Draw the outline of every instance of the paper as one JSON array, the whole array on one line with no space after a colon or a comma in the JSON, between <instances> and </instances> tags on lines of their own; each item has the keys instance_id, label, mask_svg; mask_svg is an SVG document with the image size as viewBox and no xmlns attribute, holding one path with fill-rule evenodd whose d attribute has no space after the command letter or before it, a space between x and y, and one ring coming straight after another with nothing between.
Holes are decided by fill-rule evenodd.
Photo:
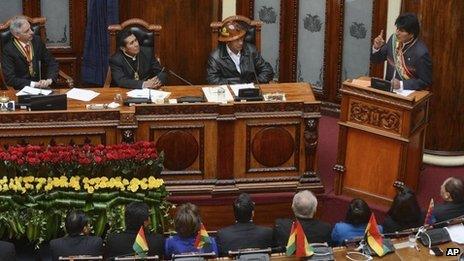
<instances>
[{"instance_id":1,"label":"paper","mask_svg":"<svg viewBox=\"0 0 464 261\"><path fill-rule=\"evenodd\" d=\"M48 95L53 92L49 89L44 89L36 88L28 86L26 86L18 92L17 91L16 96L27 95Z\"/></svg>"},{"instance_id":2,"label":"paper","mask_svg":"<svg viewBox=\"0 0 464 261\"><path fill-rule=\"evenodd\" d=\"M353 79L352 82L353 85L361 86L362 87L370 87L371 85L371 81L369 80L363 80L357 79Z\"/></svg>"},{"instance_id":3,"label":"paper","mask_svg":"<svg viewBox=\"0 0 464 261\"><path fill-rule=\"evenodd\" d=\"M229 101L233 101L234 99L227 87L226 85L220 85L222 86L212 87L203 87L202 89L205 96L208 102L226 103Z\"/></svg>"},{"instance_id":4,"label":"paper","mask_svg":"<svg viewBox=\"0 0 464 261\"><path fill-rule=\"evenodd\" d=\"M415 91L413 90L394 90L395 93L402 96L408 96Z\"/></svg>"},{"instance_id":5,"label":"paper","mask_svg":"<svg viewBox=\"0 0 464 261\"><path fill-rule=\"evenodd\" d=\"M452 241L458 244L464 244L464 226L461 222L460 224L449 226L445 228L448 232Z\"/></svg>"},{"instance_id":6,"label":"paper","mask_svg":"<svg viewBox=\"0 0 464 261\"><path fill-rule=\"evenodd\" d=\"M239 90L242 89L251 88L255 88L255 87L253 83L248 83L250 84L238 84L230 85L231 88L234 93L235 96L239 96L238 93L239 95Z\"/></svg>"},{"instance_id":7,"label":"paper","mask_svg":"<svg viewBox=\"0 0 464 261\"><path fill-rule=\"evenodd\" d=\"M77 88L73 88L67 92L67 98L83 101L87 101L86 102L90 101L99 95L99 93L92 90L89 90Z\"/></svg>"},{"instance_id":8,"label":"paper","mask_svg":"<svg viewBox=\"0 0 464 261\"><path fill-rule=\"evenodd\" d=\"M151 98L152 102L154 102L158 100L164 100L164 99L169 97L171 93L169 92L162 91L149 89L145 88L146 89L135 89L128 92L127 91L127 96L133 98Z\"/></svg>"}]
</instances>

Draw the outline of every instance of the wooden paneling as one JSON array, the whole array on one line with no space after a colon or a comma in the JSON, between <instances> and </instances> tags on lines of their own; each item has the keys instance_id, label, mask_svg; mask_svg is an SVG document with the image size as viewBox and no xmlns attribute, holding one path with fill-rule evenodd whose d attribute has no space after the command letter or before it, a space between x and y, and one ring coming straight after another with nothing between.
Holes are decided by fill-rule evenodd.
<instances>
[{"instance_id":1,"label":"wooden paneling","mask_svg":"<svg viewBox=\"0 0 464 261\"><path fill-rule=\"evenodd\" d=\"M429 90L434 94L429 112L430 116L430 122L427 130L426 141L426 146L427 152L444 155L464 155L464 131L462 131L464 124L464 103L462 97L464 97L464 75L461 70L464 66L464 24L464 0L433 1L403 0L402 11L407 12L417 12L421 25L421 36L428 48L432 58L433 68L433 82Z\"/></svg>"},{"instance_id":2,"label":"wooden paneling","mask_svg":"<svg viewBox=\"0 0 464 261\"><path fill-rule=\"evenodd\" d=\"M138 1L126 0L120 0L120 20L121 22L131 18L141 18L149 23L160 24L163 28L160 34L160 54L161 64L170 69L194 84L202 84L206 83L206 65L207 59L211 51L211 36L210 23L214 21L218 21L222 20L219 0L174 0L167 1L163 0L142 0ZM183 84L180 80L170 76L168 85L176 85Z\"/></svg>"}]
</instances>

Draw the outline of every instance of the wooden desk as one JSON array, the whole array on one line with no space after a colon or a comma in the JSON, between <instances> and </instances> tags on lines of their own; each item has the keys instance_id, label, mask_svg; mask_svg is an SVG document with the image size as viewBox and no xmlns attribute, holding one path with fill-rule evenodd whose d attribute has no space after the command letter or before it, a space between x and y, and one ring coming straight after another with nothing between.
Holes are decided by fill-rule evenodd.
<instances>
[{"instance_id":1,"label":"wooden desk","mask_svg":"<svg viewBox=\"0 0 464 261\"><path fill-rule=\"evenodd\" d=\"M316 154L318 132L318 121L320 117L320 102L316 101L309 84L303 83L261 84L263 93L279 91L286 92L287 102L255 102L222 104L212 103L188 104L153 104L130 107L125 106L112 110L89 110L85 109L86 102L68 100L68 110L31 112L27 111L0 112L0 144L53 144L82 143L109 144L147 140L155 142L158 148L165 152L165 169L162 173L163 178L167 181L168 189L176 195L197 193L201 194L234 193L245 191L260 191L264 192L277 191L289 192L304 188L320 192L323 188L317 173ZM170 99L188 95L202 95L201 86L168 86L163 89L172 93ZM110 103L118 92L125 98L127 89L115 88L93 89L101 94L90 103ZM8 94L13 99L15 95L11 90ZM64 93L68 90L57 90L58 93Z\"/></svg>"}]
</instances>

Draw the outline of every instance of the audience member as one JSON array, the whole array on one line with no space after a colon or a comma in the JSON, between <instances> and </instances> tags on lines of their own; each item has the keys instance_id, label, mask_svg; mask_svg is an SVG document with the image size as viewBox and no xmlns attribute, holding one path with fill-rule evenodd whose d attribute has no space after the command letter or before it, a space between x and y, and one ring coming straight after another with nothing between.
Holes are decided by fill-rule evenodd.
<instances>
[{"instance_id":1,"label":"audience member","mask_svg":"<svg viewBox=\"0 0 464 261\"><path fill-rule=\"evenodd\" d=\"M273 79L274 73L271 65L264 60L254 45L244 41L245 31L236 21L229 21L220 30L219 42L223 42L209 55L207 66L207 82L214 85L227 84L250 83L258 81L261 83L267 83Z\"/></svg>"},{"instance_id":2,"label":"audience member","mask_svg":"<svg viewBox=\"0 0 464 261\"><path fill-rule=\"evenodd\" d=\"M416 227L420 227L424 221L424 217L414 192L407 188L399 190L395 197L390 208L387 213L383 224L382 225L384 233L390 233Z\"/></svg>"},{"instance_id":3,"label":"audience member","mask_svg":"<svg viewBox=\"0 0 464 261\"><path fill-rule=\"evenodd\" d=\"M218 247L221 255L227 255L230 250L235 251L239 249L250 248L264 248L271 247L273 243L273 232L271 228L258 226L253 223L254 209L254 203L249 195L245 193L241 193L236 199L233 205L234 212L236 223L228 227L219 230L217 234Z\"/></svg>"},{"instance_id":4,"label":"audience member","mask_svg":"<svg viewBox=\"0 0 464 261\"><path fill-rule=\"evenodd\" d=\"M15 247L12 243L4 241L0 241L0 261L7 261L16 260Z\"/></svg>"},{"instance_id":5,"label":"audience member","mask_svg":"<svg viewBox=\"0 0 464 261\"><path fill-rule=\"evenodd\" d=\"M351 201L347 211L345 221L337 223L333 228L331 237L334 245L342 245L345 240L352 239L356 237L360 237L364 235L366 227L369 221L370 217L372 213L368 205L363 199L356 198ZM380 232L382 232L382 227L379 225L378 227Z\"/></svg>"},{"instance_id":6,"label":"audience member","mask_svg":"<svg viewBox=\"0 0 464 261\"><path fill-rule=\"evenodd\" d=\"M89 236L90 231L89 220L85 214L85 213L79 210L72 210L66 215L65 226L67 234L66 236L56 239L50 240L50 248L53 260L59 260L59 256L65 257L69 256L84 255L98 256L103 254L103 242L101 238L96 236Z\"/></svg>"},{"instance_id":7,"label":"audience member","mask_svg":"<svg viewBox=\"0 0 464 261\"><path fill-rule=\"evenodd\" d=\"M58 78L59 65L56 60L48 50L42 41L39 36L34 35L30 25L25 16L16 16L11 20L10 31L13 36L11 40L6 43L3 49L2 66L3 72L7 85L19 90L25 86L38 87L47 87ZM47 69L46 74L38 75L42 72L40 66Z\"/></svg>"},{"instance_id":8,"label":"audience member","mask_svg":"<svg viewBox=\"0 0 464 261\"><path fill-rule=\"evenodd\" d=\"M450 177L443 182L440 193L444 201L444 203L436 205L434 209L433 215L438 223L439 222L443 221L458 217L464 215L464 185L462 180L454 177Z\"/></svg>"},{"instance_id":9,"label":"audience member","mask_svg":"<svg viewBox=\"0 0 464 261\"><path fill-rule=\"evenodd\" d=\"M330 224L320 221L314 218L317 207L317 200L313 193L307 190L305 190L297 193L293 198L292 209L296 218L301 224L309 243L317 243L330 242L331 238L331 231L332 229ZM275 245L285 247L287 244L293 220L291 219L278 219L275 221L274 234L274 241Z\"/></svg>"},{"instance_id":10,"label":"audience member","mask_svg":"<svg viewBox=\"0 0 464 261\"><path fill-rule=\"evenodd\" d=\"M147 204L142 202L132 202L127 205L125 209L125 225L126 227L124 232L112 234L108 236L106 247L106 254L107 258L134 254L133 245L137 234L140 228L143 226L149 250L148 255L152 256L154 255L163 256L164 237L162 235L149 232L149 208Z\"/></svg>"},{"instance_id":11,"label":"audience member","mask_svg":"<svg viewBox=\"0 0 464 261\"><path fill-rule=\"evenodd\" d=\"M152 88L157 89L167 82L167 75L158 61L153 57L153 50L147 47L140 47L138 40L134 34L129 29L125 29L119 33L119 43L120 49L110 58L109 63L111 70L112 79L115 86L134 89L147 88Z\"/></svg>"},{"instance_id":12,"label":"audience member","mask_svg":"<svg viewBox=\"0 0 464 261\"><path fill-rule=\"evenodd\" d=\"M201 220L197 206L190 203L187 203L180 206L177 211L174 222L175 228L177 234L169 237L166 241L165 246L165 257L169 259L173 254L190 253L206 253L213 252L218 253L218 249L214 238L210 237L211 241L211 244L207 245L200 249L195 248L195 242L197 234L201 227Z\"/></svg>"}]
</instances>

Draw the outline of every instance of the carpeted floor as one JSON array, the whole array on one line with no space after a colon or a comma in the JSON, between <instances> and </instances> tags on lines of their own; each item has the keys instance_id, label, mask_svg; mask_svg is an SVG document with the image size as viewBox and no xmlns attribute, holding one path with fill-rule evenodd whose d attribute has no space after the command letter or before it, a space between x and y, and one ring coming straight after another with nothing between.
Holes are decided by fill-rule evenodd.
<instances>
[{"instance_id":1,"label":"carpeted floor","mask_svg":"<svg viewBox=\"0 0 464 261\"><path fill-rule=\"evenodd\" d=\"M328 116L324 116L320 119L319 126L318 163L319 173L326 190L325 194L319 198L322 213L319 213L320 218L331 223L335 223L344 219L347 207L351 198L344 196L336 196L333 189L334 181L334 173L332 169L336 162L336 158L338 142L338 118ZM420 176L419 189L416 193L420 204L423 209L427 208L431 197L433 197L435 202L441 202L440 192L440 186L445 179L451 176L459 177L464 179L464 167L449 168L424 165L424 168ZM388 209L383 206L371 205L371 207L380 221L382 220L385 213Z\"/></svg>"}]
</instances>

